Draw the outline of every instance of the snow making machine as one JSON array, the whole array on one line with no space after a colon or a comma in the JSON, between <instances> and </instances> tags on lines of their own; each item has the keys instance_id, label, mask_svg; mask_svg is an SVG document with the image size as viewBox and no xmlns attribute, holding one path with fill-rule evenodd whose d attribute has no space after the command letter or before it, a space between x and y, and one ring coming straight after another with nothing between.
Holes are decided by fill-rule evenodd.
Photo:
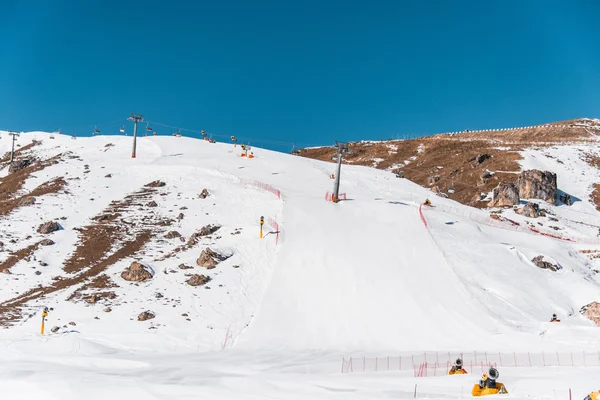
<instances>
[{"instance_id":1,"label":"snow making machine","mask_svg":"<svg viewBox=\"0 0 600 400\"><path fill-rule=\"evenodd\" d=\"M585 400L600 400L600 390L593 392L588 395L583 399Z\"/></svg>"},{"instance_id":2,"label":"snow making machine","mask_svg":"<svg viewBox=\"0 0 600 400\"><path fill-rule=\"evenodd\" d=\"M467 374L467 372L463 367L463 362L461 358L458 358L455 363L447 374L452 375Z\"/></svg>"},{"instance_id":3,"label":"snow making machine","mask_svg":"<svg viewBox=\"0 0 600 400\"><path fill-rule=\"evenodd\" d=\"M504 384L497 381L499 373L495 367L491 367L487 373L484 372L481 379L478 384L475 384L472 390L472 396L476 397L478 396L482 396L500 394L508 394Z\"/></svg>"}]
</instances>

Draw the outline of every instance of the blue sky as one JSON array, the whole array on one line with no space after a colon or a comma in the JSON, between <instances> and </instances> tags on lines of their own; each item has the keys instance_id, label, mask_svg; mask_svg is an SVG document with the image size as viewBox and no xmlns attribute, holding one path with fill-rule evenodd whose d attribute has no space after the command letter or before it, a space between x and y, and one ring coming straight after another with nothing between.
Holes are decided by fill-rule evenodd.
<instances>
[{"instance_id":1,"label":"blue sky","mask_svg":"<svg viewBox=\"0 0 600 400\"><path fill-rule=\"evenodd\" d=\"M383 139L458 130L526 125L580 117L600 117L600 1L517 0L493 1L474 0L382 1L325 0L275 1L184 1L42 0L22 1L0 0L0 129L76 132L79 136L90 135L96 123L103 133L116 133L130 112L143 113L147 119L170 125L213 133L219 141L233 135L254 144L289 152L292 146L329 145L335 140ZM154 126L159 133L171 134L175 129Z\"/></svg>"}]
</instances>

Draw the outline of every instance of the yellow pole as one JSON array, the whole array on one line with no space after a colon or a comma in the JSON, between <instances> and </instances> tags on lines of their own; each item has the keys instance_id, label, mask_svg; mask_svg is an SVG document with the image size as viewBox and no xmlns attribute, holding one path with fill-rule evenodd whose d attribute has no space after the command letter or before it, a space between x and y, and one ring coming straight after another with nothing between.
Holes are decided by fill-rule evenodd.
<instances>
[{"instance_id":1,"label":"yellow pole","mask_svg":"<svg viewBox=\"0 0 600 400\"><path fill-rule=\"evenodd\" d=\"M47 311L44 310L42 314L41 331L41 335L44 335L45 321L45 317L48 315Z\"/></svg>"},{"instance_id":2,"label":"yellow pole","mask_svg":"<svg viewBox=\"0 0 600 400\"><path fill-rule=\"evenodd\" d=\"M260 223L260 237L262 240L263 236L263 229L264 221L264 217L261 216Z\"/></svg>"}]
</instances>

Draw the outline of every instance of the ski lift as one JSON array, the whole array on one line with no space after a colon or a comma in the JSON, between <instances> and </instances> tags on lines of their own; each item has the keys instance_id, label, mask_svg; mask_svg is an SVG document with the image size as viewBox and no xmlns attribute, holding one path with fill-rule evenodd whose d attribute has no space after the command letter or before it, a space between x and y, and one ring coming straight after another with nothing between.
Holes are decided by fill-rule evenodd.
<instances>
[{"instance_id":1,"label":"ski lift","mask_svg":"<svg viewBox=\"0 0 600 400\"><path fill-rule=\"evenodd\" d=\"M177 137L181 137L182 135L179 129L178 130L178 131L174 133L173 132L173 136Z\"/></svg>"},{"instance_id":2,"label":"ski lift","mask_svg":"<svg viewBox=\"0 0 600 400\"><path fill-rule=\"evenodd\" d=\"M76 138L76 133L73 133L72 138L74 141Z\"/></svg>"},{"instance_id":3,"label":"ski lift","mask_svg":"<svg viewBox=\"0 0 600 400\"><path fill-rule=\"evenodd\" d=\"M119 133L125 133L125 129L124 126L122 126L119 131L121 132Z\"/></svg>"},{"instance_id":4,"label":"ski lift","mask_svg":"<svg viewBox=\"0 0 600 400\"><path fill-rule=\"evenodd\" d=\"M152 129L147 122L146 127L146 131L148 132L152 131Z\"/></svg>"},{"instance_id":5,"label":"ski lift","mask_svg":"<svg viewBox=\"0 0 600 400\"><path fill-rule=\"evenodd\" d=\"M201 133L203 137L204 140L208 140L207 135L204 129L203 131L202 129Z\"/></svg>"},{"instance_id":6,"label":"ski lift","mask_svg":"<svg viewBox=\"0 0 600 400\"><path fill-rule=\"evenodd\" d=\"M96 125L93 132L93 134L99 134L100 132L100 131L97 127Z\"/></svg>"}]
</instances>

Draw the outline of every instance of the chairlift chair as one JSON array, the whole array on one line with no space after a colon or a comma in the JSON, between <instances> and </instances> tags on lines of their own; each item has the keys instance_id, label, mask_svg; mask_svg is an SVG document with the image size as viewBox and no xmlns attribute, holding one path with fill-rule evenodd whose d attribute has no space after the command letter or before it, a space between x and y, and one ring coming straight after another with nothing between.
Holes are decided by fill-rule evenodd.
<instances>
[{"instance_id":1,"label":"chairlift chair","mask_svg":"<svg viewBox=\"0 0 600 400\"><path fill-rule=\"evenodd\" d=\"M96 125L93 132L93 134L99 134L100 132L100 131L97 127Z\"/></svg>"},{"instance_id":2,"label":"chairlift chair","mask_svg":"<svg viewBox=\"0 0 600 400\"><path fill-rule=\"evenodd\" d=\"M447 192L453 194L455 193L455 188L453 183L453 181L449 187L448 186Z\"/></svg>"},{"instance_id":3,"label":"chairlift chair","mask_svg":"<svg viewBox=\"0 0 600 400\"><path fill-rule=\"evenodd\" d=\"M147 122L146 127L146 131L152 131L152 126L151 128Z\"/></svg>"},{"instance_id":4,"label":"chairlift chair","mask_svg":"<svg viewBox=\"0 0 600 400\"><path fill-rule=\"evenodd\" d=\"M119 131L121 132L119 133L125 133L125 129L124 126L122 126Z\"/></svg>"}]
</instances>

